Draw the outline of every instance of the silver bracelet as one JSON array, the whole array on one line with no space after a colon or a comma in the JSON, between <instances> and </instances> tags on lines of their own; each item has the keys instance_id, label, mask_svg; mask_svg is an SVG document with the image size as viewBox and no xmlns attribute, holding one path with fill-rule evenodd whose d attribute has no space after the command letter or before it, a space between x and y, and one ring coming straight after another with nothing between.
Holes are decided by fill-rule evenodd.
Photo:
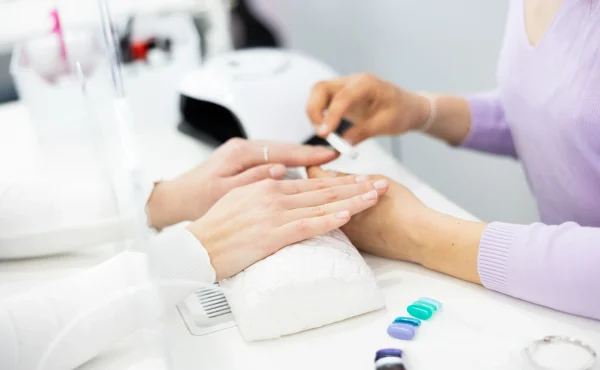
<instances>
[{"instance_id":1,"label":"silver bracelet","mask_svg":"<svg viewBox=\"0 0 600 370\"><path fill-rule=\"evenodd\" d=\"M426 122L421 126L420 131L424 133L425 133L430 129L437 117L437 106L435 97L431 95L427 94L420 95L426 98L427 98L430 104L430 109L429 116Z\"/></svg>"},{"instance_id":2,"label":"silver bracelet","mask_svg":"<svg viewBox=\"0 0 600 370\"><path fill-rule=\"evenodd\" d=\"M590 359L587 363L577 370L589 370L593 369L597 361L597 352L589 345L580 340L574 338L563 336L548 336L535 341L523 349L524 353L532 367L537 370L555 370L540 365L535 361L533 357L539 346L560 343L570 344L581 348L587 351L590 355Z\"/></svg>"}]
</instances>

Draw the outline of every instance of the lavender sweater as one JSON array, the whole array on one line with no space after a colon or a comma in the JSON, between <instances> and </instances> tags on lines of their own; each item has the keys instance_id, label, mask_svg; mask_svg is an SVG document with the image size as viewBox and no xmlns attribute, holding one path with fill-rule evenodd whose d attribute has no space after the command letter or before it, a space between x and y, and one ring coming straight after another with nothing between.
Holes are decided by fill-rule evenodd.
<instances>
[{"instance_id":1,"label":"lavender sweater","mask_svg":"<svg viewBox=\"0 0 600 370\"><path fill-rule=\"evenodd\" d=\"M494 222L487 227L480 242L478 269L483 286L512 296L574 314L600 319L600 1L565 0L544 37L535 47L530 46L524 29L523 0L512 0L497 75L499 87L494 93L473 96L468 98L471 114L471 130L462 146L491 153L516 157L523 165L531 188L537 200L542 223L523 225Z\"/></svg>"}]
</instances>

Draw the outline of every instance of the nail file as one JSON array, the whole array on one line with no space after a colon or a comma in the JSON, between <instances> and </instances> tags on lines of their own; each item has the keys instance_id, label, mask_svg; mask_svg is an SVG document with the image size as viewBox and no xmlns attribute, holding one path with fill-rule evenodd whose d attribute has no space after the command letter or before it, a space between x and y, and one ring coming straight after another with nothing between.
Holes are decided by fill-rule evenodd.
<instances>
[{"instance_id":1,"label":"nail file","mask_svg":"<svg viewBox=\"0 0 600 370\"><path fill-rule=\"evenodd\" d=\"M356 159L358 156L358 152L347 142L343 139L337 134L332 132L325 139L333 148L343 155L347 155L352 159Z\"/></svg>"}]
</instances>

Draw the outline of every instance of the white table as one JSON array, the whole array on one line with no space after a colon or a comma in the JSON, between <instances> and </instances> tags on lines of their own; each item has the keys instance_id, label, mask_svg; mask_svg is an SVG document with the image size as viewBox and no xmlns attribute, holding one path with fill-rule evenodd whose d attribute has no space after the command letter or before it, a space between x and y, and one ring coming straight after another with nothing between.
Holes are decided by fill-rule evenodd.
<instances>
[{"instance_id":1,"label":"white table","mask_svg":"<svg viewBox=\"0 0 600 370\"><path fill-rule=\"evenodd\" d=\"M366 260L373 270L385 295L386 309L325 327L271 341L245 343L235 327L201 337L191 336L175 308L164 319L169 347L175 369L229 370L246 369L332 369L359 370L372 369L374 352L382 347L398 347L405 350L409 369L427 370L444 369L520 369L519 350L531 340L550 334L568 335L584 340L600 351L600 322L567 315L492 292L482 287L439 274L411 264L366 256ZM146 171L168 176L180 173L208 157L214 148L178 133L173 127L155 127L138 132ZM339 160L329 166L334 169L368 173L383 173L404 184L429 206L443 212L469 219L475 218L423 183L389 155L376 142L370 141L359 146L360 156L356 162ZM86 251L50 259L0 262L0 283L31 277L54 276L65 268L91 266L106 256L105 246ZM435 297L444 303L444 309L421 326L414 340L409 342L394 340L386 335L387 325L397 316L406 315L405 307L421 296ZM148 355L134 336L116 350L107 353L85 365L83 369L124 369L136 364L141 368L150 368L142 363ZM25 107L16 103L0 107L0 147L12 140L8 134L24 137L28 121ZM563 356L559 361L567 364L578 356L567 358Z\"/></svg>"}]
</instances>

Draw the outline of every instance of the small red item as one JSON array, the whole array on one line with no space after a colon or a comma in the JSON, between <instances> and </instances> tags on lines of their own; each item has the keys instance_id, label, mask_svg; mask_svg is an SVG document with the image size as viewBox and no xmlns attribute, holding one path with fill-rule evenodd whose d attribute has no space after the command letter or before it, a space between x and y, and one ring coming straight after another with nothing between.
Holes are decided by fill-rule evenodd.
<instances>
[{"instance_id":1,"label":"small red item","mask_svg":"<svg viewBox=\"0 0 600 370\"><path fill-rule=\"evenodd\" d=\"M137 42L133 42L131 46L131 51L133 60L144 60L147 58L148 50L148 42L146 41L141 41Z\"/></svg>"}]
</instances>

